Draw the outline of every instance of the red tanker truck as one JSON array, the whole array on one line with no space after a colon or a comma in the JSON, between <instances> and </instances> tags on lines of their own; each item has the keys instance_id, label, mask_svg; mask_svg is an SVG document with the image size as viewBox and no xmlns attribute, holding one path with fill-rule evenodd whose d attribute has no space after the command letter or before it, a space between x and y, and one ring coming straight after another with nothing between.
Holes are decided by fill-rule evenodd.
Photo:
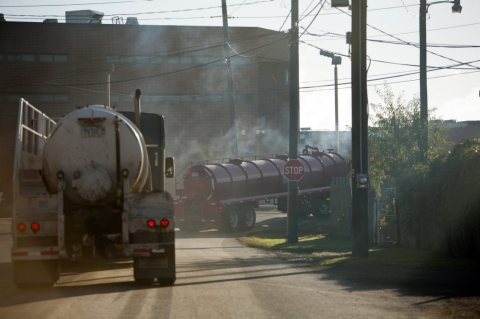
<instances>
[{"instance_id":1,"label":"red tanker truck","mask_svg":"<svg viewBox=\"0 0 480 319\"><path fill-rule=\"evenodd\" d=\"M288 181L284 175L284 167L288 160L288 155L281 154L270 158L247 160L239 158L231 159L224 163L191 164L183 178L183 189L177 189L178 198L174 201L177 223L179 228L202 225L206 227L217 228L231 232L242 230L250 230L254 227L256 219L255 209L261 200L273 201L278 204L278 209L286 212ZM326 152L307 146L302 155L297 158L303 164L305 171L303 178L299 181L299 193L298 210L300 214L319 216L328 216L329 212L328 200L332 177L345 177L349 173L343 157L331 150ZM312 152L307 151L312 148Z\"/></svg>"}]
</instances>

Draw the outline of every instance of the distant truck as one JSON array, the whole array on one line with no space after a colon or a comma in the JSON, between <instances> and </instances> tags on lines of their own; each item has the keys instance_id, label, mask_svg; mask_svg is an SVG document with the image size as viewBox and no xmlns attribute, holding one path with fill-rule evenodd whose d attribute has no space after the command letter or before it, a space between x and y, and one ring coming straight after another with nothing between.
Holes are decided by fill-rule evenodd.
<instances>
[{"instance_id":1,"label":"distant truck","mask_svg":"<svg viewBox=\"0 0 480 319\"><path fill-rule=\"evenodd\" d=\"M274 158L260 157L250 160L239 158L230 159L226 162L210 161L203 163L192 163L177 185L181 185L176 191L178 197L175 201L175 207L177 224L180 228L203 227L217 228L230 232L253 229L256 222L256 214L255 210L259 205L259 201L270 200L278 204L278 210L286 212L288 194L287 189L288 181L284 174L284 167L289 159L287 154L277 154ZM343 157L332 150L321 151L316 147L307 146L298 160L304 165L305 174L299 182L299 193L297 205L299 214L323 217L329 216L329 202L331 179L335 177L346 177L348 173L348 168ZM312 152L307 151L312 148Z\"/></svg>"},{"instance_id":2,"label":"distant truck","mask_svg":"<svg viewBox=\"0 0 480 319\"><path fill-rule=\"evenodd\" d=\"M141 114L140 109L140 90L136 91L134 112L117 112L105 106L94 105L79 109L65 116L56 122L23 99L19 103L18 129L14 162L13 190L14 198L12 225L13 246L11 252L14 274L14 281L18 287L41 285L52 285L59 279L61 260L78 260L101 257L108 258L133 257L133 275L136 282L142 284L151 284L155 278L161 285L173 285L176 279L175 264L175 227L173 198L164 188L165 178L174 177L174 158L165 158L164 118L156 114Z\"/></svg>"}]
</instances>

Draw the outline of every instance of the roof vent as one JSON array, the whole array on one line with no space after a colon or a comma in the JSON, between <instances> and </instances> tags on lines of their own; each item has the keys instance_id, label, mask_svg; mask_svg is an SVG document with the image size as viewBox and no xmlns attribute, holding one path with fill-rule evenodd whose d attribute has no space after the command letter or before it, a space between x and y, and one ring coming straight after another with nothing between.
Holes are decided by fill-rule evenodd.
<instances>
[{"instance_id":1,"label":"roof vent","mask_svg":"<svg viewBox=\"0 0 480 319\"><path fill-rule=\"evenodd\" d=\"M125 24L128 25L139 25L139 23L137 17L127 17L126 22Z\"/></svg>"},{"instance_id":2,"label":"roof vent","mask_svg":"<svg viewBox=\"0 0 480 319\"><path fill-rule=\"evenodd\" d=\"M0 13L0 22L6 22L6 19L4 18L4 14L2 13Z\"/></svg>"},{"instance_id":3,"label":"roof vent","mask_svg":"<svg viewBox=\"0 0 480 319\"><path fill-rule=\"evenodd\" d=\"M99 12L91 10L77 10L75 11L66 11L66 23L71 23L92 24L101 24L104 13Z\"/></svg>"},{"instance_id":4,"label":"roof vent","mask_svg":"<svg viewBox=\"0 0 480 319\"><path fill-rule=\"evenodd\" d=\"M42 23L58 23L58 19L46 19L42 21L44 22Z\"/></svg>"}]
</instances>

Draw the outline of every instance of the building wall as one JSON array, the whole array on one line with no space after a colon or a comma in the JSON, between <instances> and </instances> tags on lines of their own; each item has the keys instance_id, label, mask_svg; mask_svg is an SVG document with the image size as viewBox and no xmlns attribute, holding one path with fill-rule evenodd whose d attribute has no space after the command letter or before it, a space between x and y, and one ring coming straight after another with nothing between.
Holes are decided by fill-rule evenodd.
<instances>
[{"instance_id":1,"label":"building wall","mask_svg":"<svg viewBox=\"0 0 480 319\"><path fill-rule=\"evenodd\" d=\"M0 191L4 191L6 199L10 198L14 146L19 97L24 97L35 106L52 118L59 118L79 107L94 104L107 104L107 76L111 73L111 105L120 110L133 110L133 94L137 88L142 90L142 111L161 114L165 117L166 129L166 154L176 158L178 169L193 160L230 157L230 112L224 96L227 91L227 71L223 56L223 27L62 24L7 22L0 25L0 36L2 43L0 54L0 106L2 113L0 120L0 140L2 147L0 158ZM238 149L246 155L260 152L260 137L257 133L265 121L262 117L275 116L274 108L288 105L288 95L282 95L280 103L269 106L270 112L260 111L259 71L265 63L274 63L281 71L272 68L261 72L282 73L289 58L287 34L264 29L235 27L230 29L230 55L241 53L232 59L232 68L236 98L236 113Z\"/></svg>"}]
</instances>

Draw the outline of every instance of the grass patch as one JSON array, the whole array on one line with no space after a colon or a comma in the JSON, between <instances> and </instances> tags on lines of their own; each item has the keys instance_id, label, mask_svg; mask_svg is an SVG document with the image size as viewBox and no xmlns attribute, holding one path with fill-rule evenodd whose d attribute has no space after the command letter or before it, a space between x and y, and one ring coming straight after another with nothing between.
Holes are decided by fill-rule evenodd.
<instances>
[{"instance_id":1,"label":"grass patch","mask_svg":"<svg viewBox=\"0 0 480 319\"><path fill-rule=\"evenodd\" d=\"M464 259L457 259L438 253L422 251L417 249L400 247L372 248L369 252L369 258L365 259L352 258L351 253L351 239L331 237L327 235L315 234L304 234L299 236L299 242L295 244L286 243L285 235L285 231L277 232L265 232L259 233L249 236L242 237L238 239L241 243L249 247L253 247L263 249L269 251L275 255L282 258L293 261L305 261L313 264L317 266L334 266L341 265L364 266L389 266L430 270L480 271L480 260Z\"/></svg>"}]
</instances>

